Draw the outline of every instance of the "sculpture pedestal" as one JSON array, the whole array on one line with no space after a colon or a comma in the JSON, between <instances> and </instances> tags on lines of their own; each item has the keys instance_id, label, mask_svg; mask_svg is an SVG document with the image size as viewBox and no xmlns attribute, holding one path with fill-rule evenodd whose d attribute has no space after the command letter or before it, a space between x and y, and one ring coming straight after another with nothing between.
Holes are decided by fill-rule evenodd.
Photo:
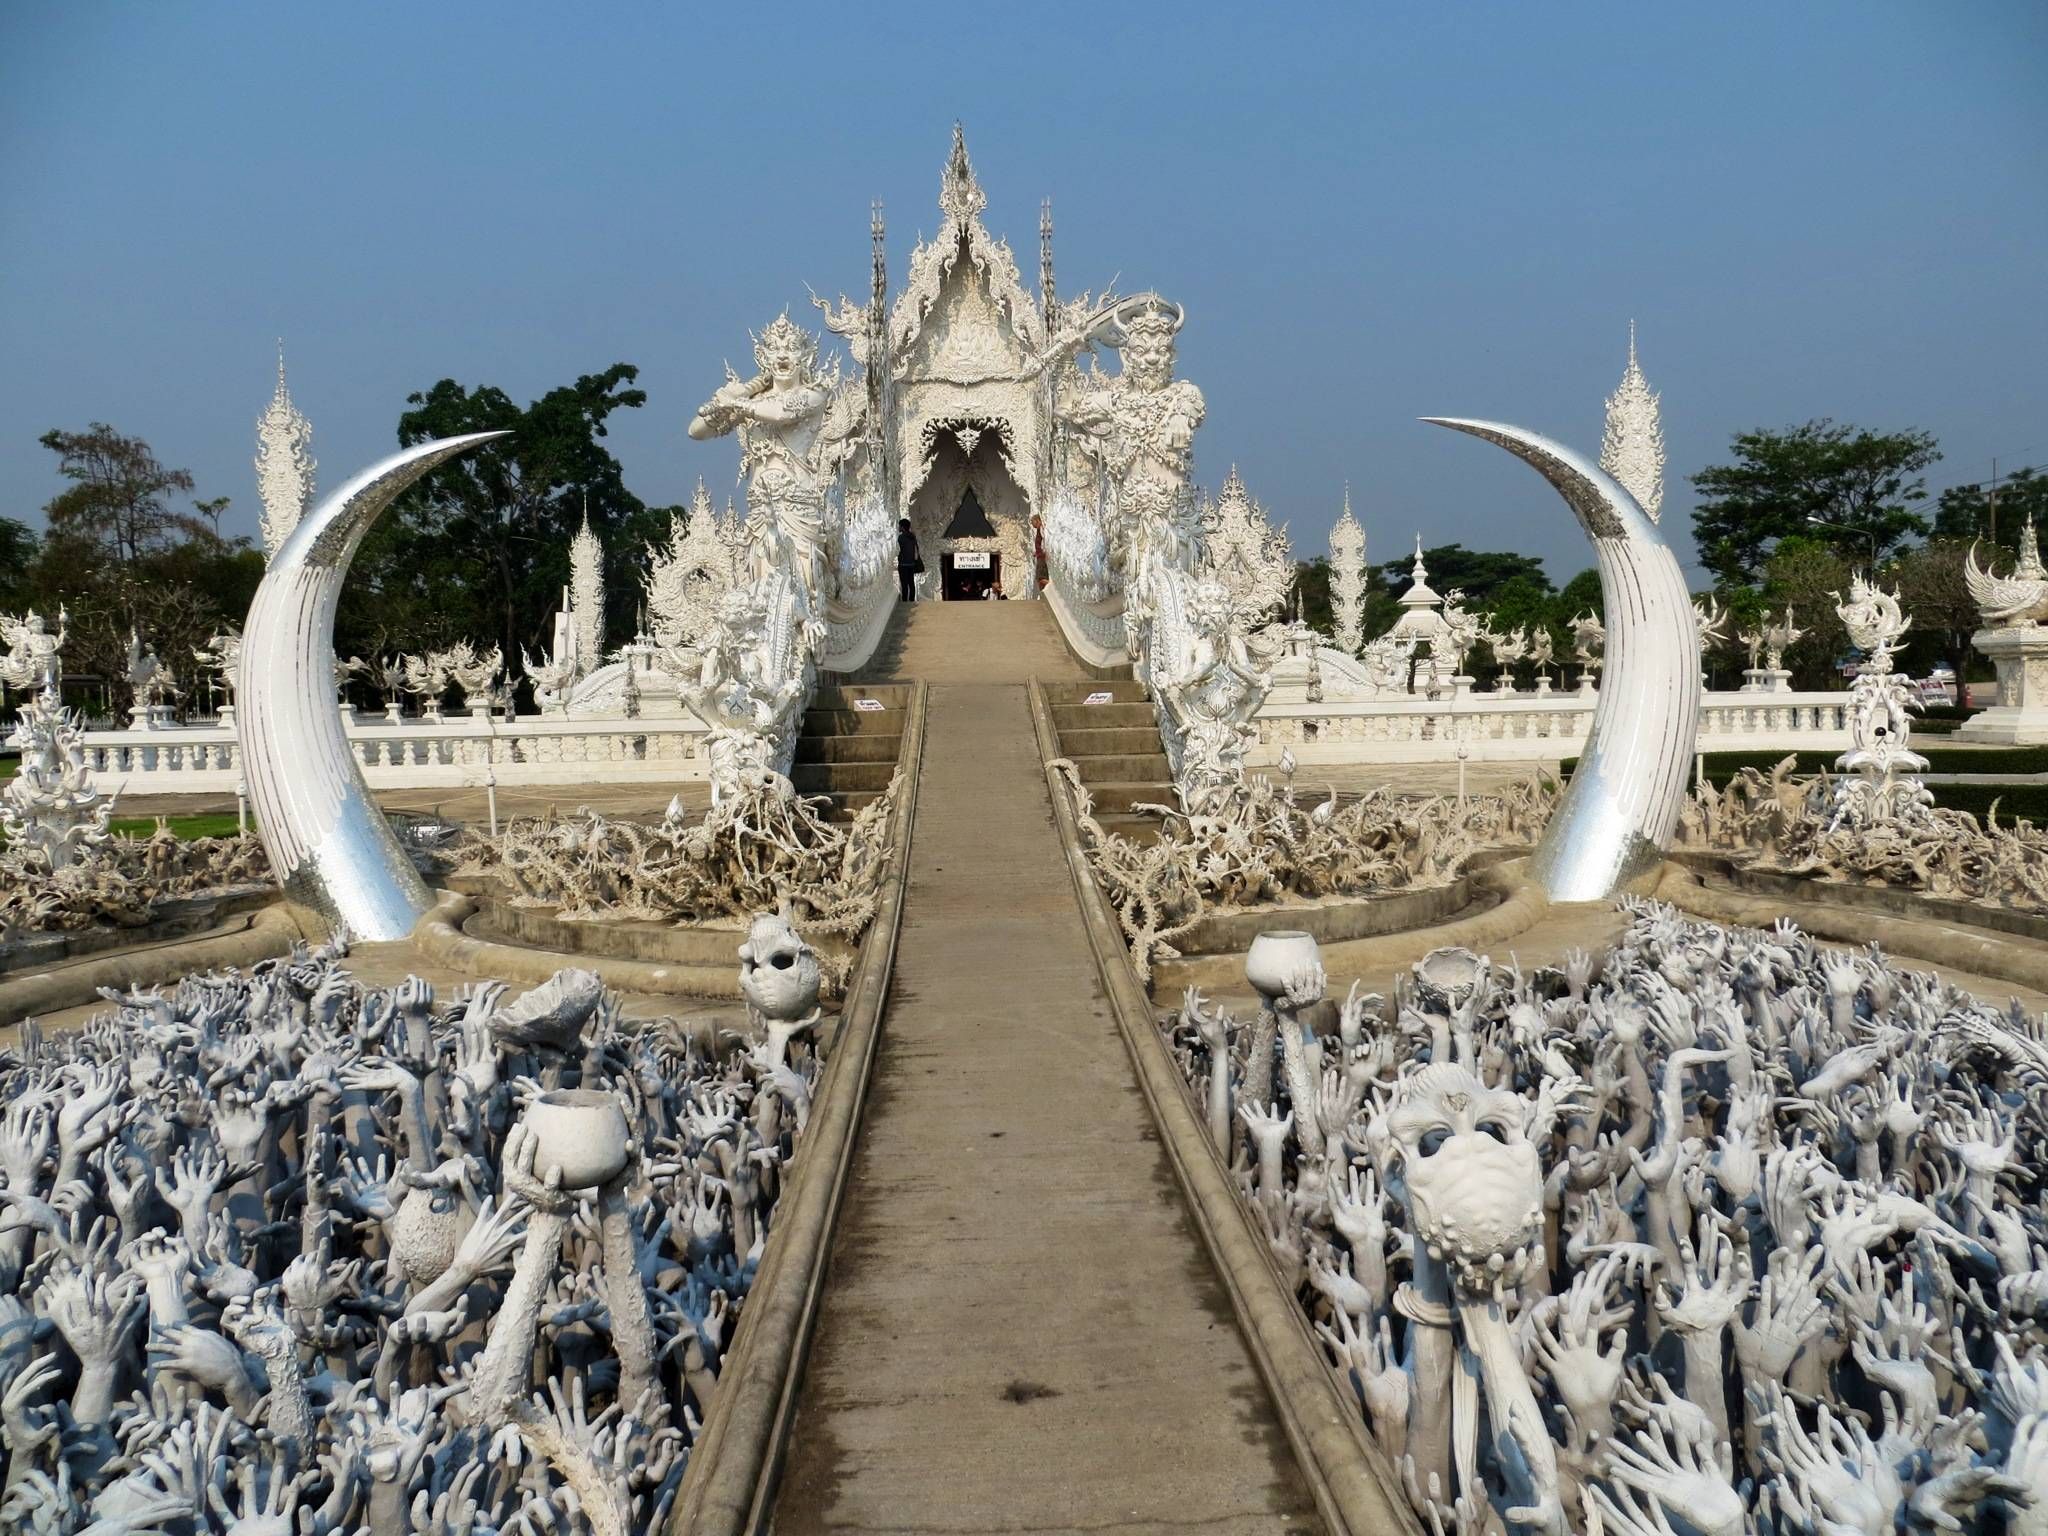
<instances>
[{"instance_id":1,"label":"sculpture pedestal","mask_svg":"<svg viewBox=\"0 0 2048 1536\"><path fill-rule=\"evenodd\" d=\"M1953 738L1959 742L2004 745L2048 744L2048 627L2037 625L1982 630L1972 636L1972 645L1994 663L1997 675L1995 705L1969 719Z\"/></svg>"},{"instance_id":2,"label":"sculpture pedestal","mask_svg":"<svg viewBox=\"0 0 2048 1536\"><path fill-rule=\"evenodd\" d=\"M1549 696L1552 692L1552 679L1546 674L1538 674L1535 685L1535 694L1539 697Z\"/></svg>"},{"instance_id":3,"label":"sculpture pedestal","mask_svg":"<svg viewBox=\"0 0 2048 1536\"><path fill-rule=\"evenodd\" d=\"M231 731L235 729L236 720L235 705L231 701L222 705L218 713L217 722L220 727Z\"/></svg>"},{"instance_id":4,"label":"sculpture pedestal","mask_svg":"<svg viewBox=\"0 0 2048 1536\"><path fill-rule=\"evenodd\" d=\"M131 707L131 730L156 730L168 728L175 724L170 707L162 704L136 704Z\"/></svg>"},{"instance_id":5,"label":"sculpture pedestal","mask_svg":"<svg viewBox=\"0 0 2048 1536\"><path fill-rule=\"evenodd\" d=\"M385 718L388 723L395 725L402 724L402 706L398 703L388 703L385 707Z\"/></svg>"},{"instance_id":6,"label":"sculpture pedestal","mask_svg":"<svg viewBox=\"0 0 2048 1536\"><path fill-rule=\"evenodd\" d=\"M1781 668L1749 668L1744 670L1745 683L1739 691L1747 693L1784 693L1790 691L1790 670Z\"/></svg>"}]
</instances>

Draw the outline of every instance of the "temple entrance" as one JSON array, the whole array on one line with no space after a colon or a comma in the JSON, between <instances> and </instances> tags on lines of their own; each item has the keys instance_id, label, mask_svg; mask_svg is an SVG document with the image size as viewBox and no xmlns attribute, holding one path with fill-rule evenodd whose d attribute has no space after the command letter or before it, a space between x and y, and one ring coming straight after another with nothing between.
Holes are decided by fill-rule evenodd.
<instances>
[{"instance_id":1,"label":"temple entrance","mask_svg":"<svg viewBox=\"0 0 2048 1536\"><path fill-rule=\"evenodd\" d=\"M988 551L960 551L941 555L942 597L946 600L980 600L985 598L1000 577L1000 554Z\"/></svg>"},{"instance_id":2,"label":"temple entrance","mask_svg":"<svg viewBox=\"0 0 2048 1536\"><path fill-rule=\"evenodd\" d=\"M1001 425L988 423L981 426L949 425L933 432L925 475L911 496L908 515L928 566L935 566L939 579L935 595L948 600L978 600L999 581L1007 598L1028 597L1031 539L1028 499L1010 470Z\"/></svg>"}]
</instances>

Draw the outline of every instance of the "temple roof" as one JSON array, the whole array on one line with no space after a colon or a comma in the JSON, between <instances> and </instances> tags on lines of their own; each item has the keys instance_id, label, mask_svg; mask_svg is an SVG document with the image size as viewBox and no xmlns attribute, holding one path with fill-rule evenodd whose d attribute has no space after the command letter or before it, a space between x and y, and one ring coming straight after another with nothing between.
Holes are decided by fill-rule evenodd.
<instances>
[{"instance_id":1,"label":"temple roof","mask_svg":"<svg viewBox=\"0 0 2048 1536\"><path fill-rule=\"evenodd\" d=\"M975 175L960 124L955 123L950 153L942 171L939 204L944 223L931 239L920 242L910 259L907 280L891 306L888 324L890 362L900 369L919 339L962 255L986 277L990 296L1002 318L1028 354L1039 352L1045 344L1044 324L1036 303L1024 288L1014 255L1006 242L990 235L980 218L988 200Z\"/></svg>"}]
</instances>

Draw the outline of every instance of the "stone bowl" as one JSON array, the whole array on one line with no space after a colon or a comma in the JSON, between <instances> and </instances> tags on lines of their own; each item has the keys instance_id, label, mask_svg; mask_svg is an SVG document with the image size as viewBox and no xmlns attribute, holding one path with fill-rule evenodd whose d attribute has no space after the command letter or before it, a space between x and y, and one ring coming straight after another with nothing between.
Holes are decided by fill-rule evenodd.
<instances>
[{"instance_id":1,"label":"stone bowl","mask_svg":"<svg viewBox=\"0 0 2048 1536\"><path fill-rule=\"evenodd\" d=\"M1411 972L1422 1000L1427 1004L1450 1012L1461 1006L1485 977L1488 967L1487 962L1470 950L1462 947L1443 947L1431 951L1412 967Z\"/></svg>"},{"instance_id":2,"label":"stone bowl","mask_svg":"<svg viewBox=\"0 0 2048 1536\"><path fill-rule=\"evenodd\" d=\"M612 1094L588 1089L560 1089L541 1094L529 1107L523 1120L535 1140L533 1172L543 1180L551 1166L560 1168L562 1189L585 1189L603 1185L623 1171L628 1161L628 1129L621 1106Z\"/></svg>"},{"instance_id":3,"label":"stone bowl","mask_svg":"<svg viewBox=\"0 0 2048 1536\"><path fill-rule=\"evenodd\" d=\"M1269 929L1256 935L1246 957L1245 972L1248 984L1269 1002L1286 994L1290 981L1306 966L1318 960L1320 951L1313 935L1303 930Z\"/></svg>"}]
</instances>

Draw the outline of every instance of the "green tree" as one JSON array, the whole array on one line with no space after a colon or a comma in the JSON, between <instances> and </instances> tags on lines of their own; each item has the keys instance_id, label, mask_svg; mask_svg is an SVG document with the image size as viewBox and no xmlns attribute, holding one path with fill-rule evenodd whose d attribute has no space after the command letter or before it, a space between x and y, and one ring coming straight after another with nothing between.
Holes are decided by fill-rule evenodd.
<instances>
[{"instance_id":1,"label":"green tree","mask_svg":"<svg viewBox=\"0 0 2048 1536\"><path fill-rule=\"evenodd\" d=\"M1327 556L1318 556L1309 560L1296 562L1294 592L1299 594L1303 621L1323 635L1333 634L1335 619L1330 580L1331 574Z\"/></svg>"},{"instance_id":2,"label":"green tree","mask_svg":"<svg viewBox=\"0 0 2048 1536\"><path fill-rule=\"evenodd\" d=\"M544 647L568 572L568 546L586 510L607 551L608 632L629 633L638 586L635 562L644 543L666 530L669 508L649 508L625 487L621 467L604 442L611 413L645 404L633 365L617 363L552 390L523 407L497 387L466 388L449 378L409 397L397 431L402 446L469 432L499 430L511 435L477 449L428 476L393 508L366 540L350 582L362 599L344 606L342 649L367 655L461 639L495 640L514 665L522 648Z\"/></svg>"},{"instance_id":3,"label":"green tree","mask_svg":"<svg viewBox=\"0 0 2048 1536\"><path fill-rule=\"evenodd\" d=\"M1980 540L2012 551L2017 548L2021 529L2029 522L2048 521L2048 475L2025 467L2001 478L1996 485L1995 507L1990 483L1952 486L1939 493L1933 531L1937 538L1965 541Z\"/></svg>"},{"instance_id":4,"label":"green tree","mask_svg":"<svg viewBox=\"0 0 2048 1536\"><path fill-rule=\"evenodd\" d=\"M189 683L197 667L192 652L224 623L240 623L263 570L263 558L243 539L223 539L214 529L226 497L182 509L177 500L194 488L190 473L164 466L146 440L125 436L104 423L93 423L85 432L47 432L40 441L59 457L58 471L69 483L45 508L49 526L18 582L19 600L51 613L67 608L66 675L95 689L104 707L117 706L126 699L125 668L130 631L139 633L174 675Z\"/></svg>"},{"instance_id":5,"label":"green tree","mask_svg":"<svg viewBox=\"0 0 2048 1536\"><path fill-rule=\"evenodd\" d=\"M32 589L31 578L39 542L33 530L17 520L0 516L0 612L17 613L29 604Z\"/></svg>"},{"instance_id":6,"label":"green tree","mask_svg":"<svg viewBox=\"0 0 2048 1536\"><path fill-rule=\"evenodd\" d=\"M1863 564L1862 558L1848 559L1838 547L1818 538L1794 536L1784 539L1773 551L1764 569L1763 594L1770 614L1781 618L1789 608L1803 637L1785 652L1785 665L1793 674L1793 687L1803 690L1839 688L1843 682L1840 666L1850 653L1845 629L1836 611L1838 600L1848 592L1852 572Z\"/></svg>"},{"instance_id":7,"label":"green tree","mask_svg":"<svg viewBox=\"0 0 2048 1536\"><path fill-rule=\"evenodd\" d=\"M1970 547L1969 539L1936 537L1902 555L1887 573L1914 625L1907 635L1902 667L1922 674L1937 662L1947 665L1962 680L1973 666L1984 675L1990 675L1989 663L1974 654L1969 636L1982 626L1978 608L1966 585L1964 566Z\"/></svg>"},{"instance_id":8,"label":"green tree","mask_svg":"<svg viewBox=\"0 0 2048 1536\"><path fill-rule=\"evenodd\" d=\"M1547 594L1552 587L1539 558L1503 551L1468 550L1457 542L1425 549L1423 558L1431 588L1441 595L1462 590L1467 609L1489 612L1497 594L1514 581L1532 585ZM1380 564L1373 570L1393 592L1405 591L1410 583L1413 555Z\"/></svg>"},{"instance_id":9,"label":"green tree","mask_svg":"<svg viewBox=\"0 0 2048 1536\"><path fill-rule=\"evenodd\" d=\"M1705 566L1730 585L1756 582L1780 540L1825 537L1862 562L1874 548L1877 561L1908 536L1927 532L1928 522L1908 506L1923 492L1922 470L1941 457L1933 435L1915 430L1879 434L1821 418L1797 427L1739 433L1732 439L1733 464L1709 466L1690 477L1698 495L1694 513L1695 539ZM1812 519L1840 527L1819 529Z\"/></svg>"}]
</instances>

